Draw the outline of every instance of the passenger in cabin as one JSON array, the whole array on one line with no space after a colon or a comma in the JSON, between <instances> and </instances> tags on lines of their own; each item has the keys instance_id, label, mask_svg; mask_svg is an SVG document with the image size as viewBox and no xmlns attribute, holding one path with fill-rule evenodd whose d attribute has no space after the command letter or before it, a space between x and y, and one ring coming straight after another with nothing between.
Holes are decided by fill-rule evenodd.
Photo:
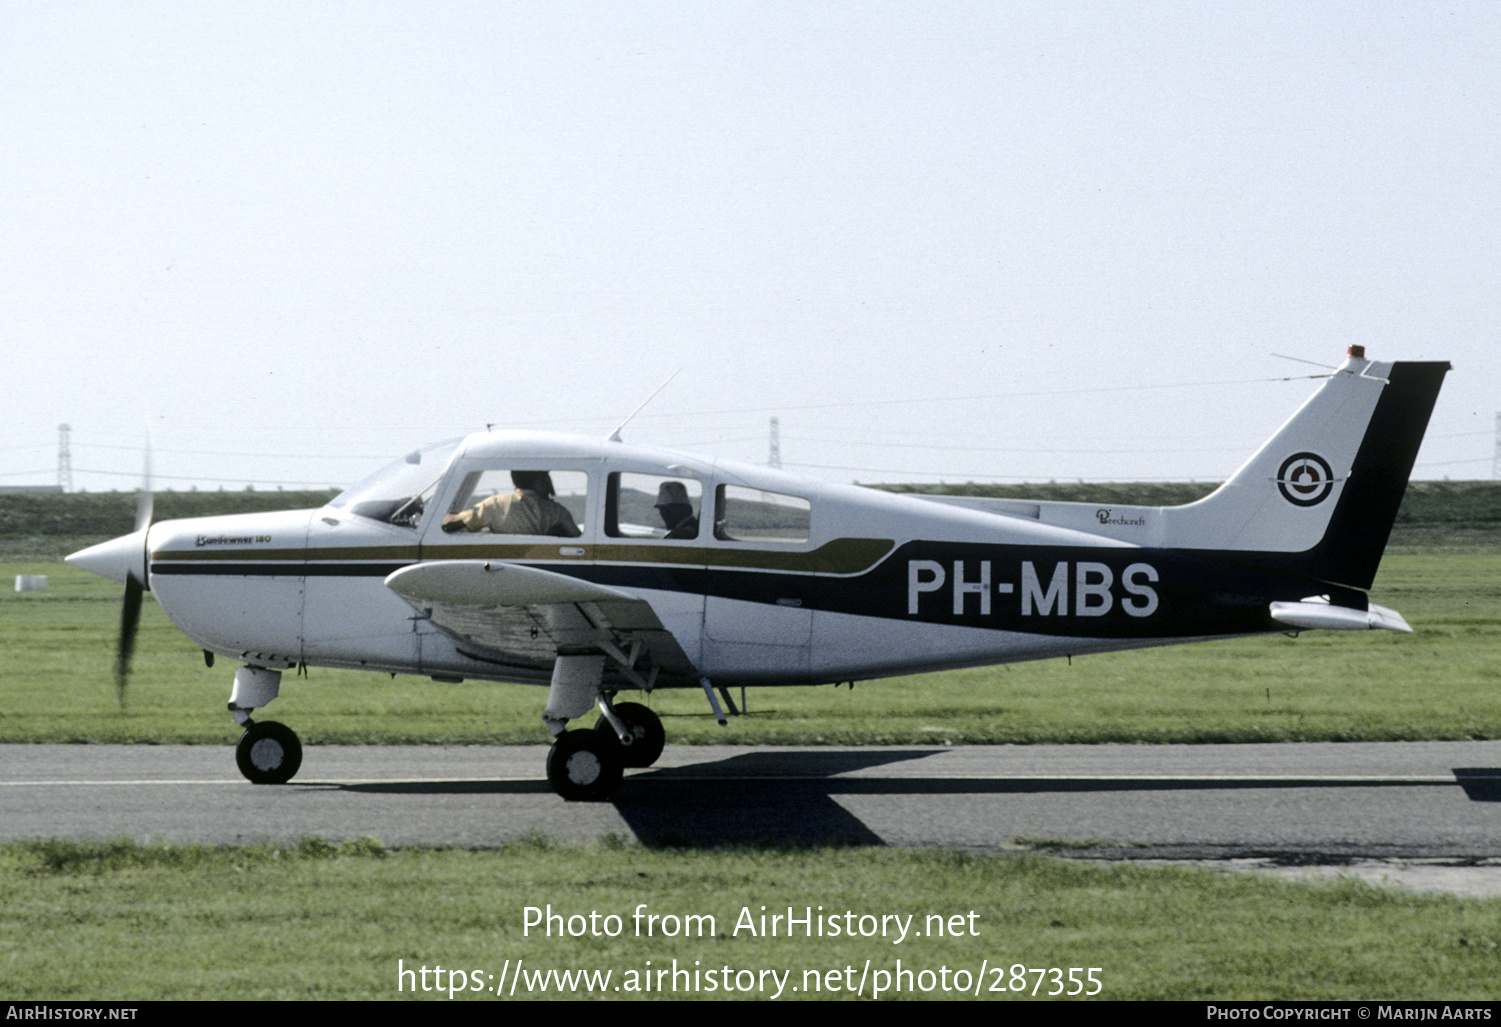
<instances>
[{"instance_id":1,"label":"passenger in cabin","mask_svg":"<svg viewBox=\"0 0 1501 1027\"><path fill-rule=\"evenodd\" d=\"M516 491L508 495L495 495L460 513L445 515L441 529L450 533L465 530L472 533L487 530L495 534L544 535L563 537L578 537L582 532L567 509L553 498L555 491L549 472L544 471L511 471L511 478Z\"/></svg>"},{"instance_id":2,"label":"passenger in cabin","mask_svg":"<svg viewBox=\"0 0 1501 1027\"><path fill-rule=\"evenodd\" d=\"M700 523L694 513L686 487L681 481L667 481L660 486L655 506L667 530L665 539L692 539L697 537Z\"/></svg>"}]
</instances>

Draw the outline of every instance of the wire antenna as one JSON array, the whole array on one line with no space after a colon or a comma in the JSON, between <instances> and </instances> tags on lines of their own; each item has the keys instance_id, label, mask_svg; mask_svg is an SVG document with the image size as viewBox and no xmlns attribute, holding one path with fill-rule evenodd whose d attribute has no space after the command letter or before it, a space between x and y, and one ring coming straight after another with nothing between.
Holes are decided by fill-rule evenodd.
<instances>
[{"instance_id":1,"label":"wire antenna","mask_svg":"<svg viewBox=\"0 0 1501 1027\"><path fill-rule=\"evenodd\" d=\"M680 368L675 371L634 410L606 437L607 441L622 442L621 433L628 423L643 409L683 370Z\"/></svg>"},{"instance_id":2,"label":"wire antenna","mask_svg":"<svg viewBox=\"0 0 1501 1027\"><path fill-rule=\"evenodd\" d=\"M1333 365L1328 365L1304 359L1280 354L1273 353L1269 355L1274 357L1337 371L1339 368Z\"/></svg>"}]
</instances>

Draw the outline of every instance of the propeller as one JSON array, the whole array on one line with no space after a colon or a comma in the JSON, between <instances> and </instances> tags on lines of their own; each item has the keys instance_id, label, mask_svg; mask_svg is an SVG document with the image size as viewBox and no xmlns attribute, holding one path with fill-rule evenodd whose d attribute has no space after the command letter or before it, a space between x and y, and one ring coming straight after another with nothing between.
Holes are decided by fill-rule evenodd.
<instances>
[{"instance_id":1,"label":"propeller","mask_svg":"<svg viewBox=\"0 0 1501 1027\"><path fill-rule=\"evenodd\" d=\"M123 598L114 672L117 697L121 710L125 708L131 661L134 653L146 583L137 575L134 567L129 567L125 574L125 590ZM148 434L144 455L143 480L137 495L137 505L133 537L139 536L141 545L145 550L146 536L154 513L154 500L151 477L151 448ZM145 562L143 558L141 568L144 573Z\"/></svg>"},{"instance_id":2,"label":"propeller","mask_svg":"<svg viewBox=\"0 0 1501 1027\"><path fill-rule=\"evenodd\" d=\"M127 578L121 612L120 628L117 645L114 676L117 696L121 709L125 709L130 666L134 651L143 599L144 585L131 573Z\"/></svg>"},{"instance_id":3,"label":"propeller","mask_svg":"<svg viewBox=\"0 0 1501 1027\"><path fill-rule=\"evenodd\" d=\"M154 508L150 438L148 433L144 450L142 483L137 495L135 527L132 533L95 545L64 557L68 564L125 585L117 643L114 673L118 701L124 710L131 662L138 632L144 592L148 590L148 539Z\"/></svg>"}]
</instances>

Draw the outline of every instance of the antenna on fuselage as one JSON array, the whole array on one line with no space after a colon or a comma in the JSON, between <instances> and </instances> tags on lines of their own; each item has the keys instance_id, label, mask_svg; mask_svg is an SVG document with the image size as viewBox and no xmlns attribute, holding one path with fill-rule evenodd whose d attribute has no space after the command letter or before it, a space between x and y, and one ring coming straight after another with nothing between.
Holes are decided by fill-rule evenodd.
<instances>
[{"instance_id":1,"label":"antenna on fuselage","mask_svg":"<svg viewBox=\"0 0 1501 1027\"><path fill-rule=\"evenodd\" d=\"M667 386L683 369L679 368L675 371L606 437L607 441L622 442L621 433L627 424Z\"/></svg>"}]
</instances>

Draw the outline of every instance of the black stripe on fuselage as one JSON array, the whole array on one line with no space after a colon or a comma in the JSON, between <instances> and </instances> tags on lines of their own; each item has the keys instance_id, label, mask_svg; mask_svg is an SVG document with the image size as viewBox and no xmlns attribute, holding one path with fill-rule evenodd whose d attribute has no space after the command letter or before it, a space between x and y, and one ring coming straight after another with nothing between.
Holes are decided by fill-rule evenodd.
<instances>
[{"instance_id":1,"label":"black stripe on fuselage","mask_svg":"<svg viewBox=\"0 0 1501 1027\"><path fill-rule=\"evenodd\" d=\"M862 574L839 576L769 570L606 563L531 563L527 565L604 585L680 593L899 621L962 626L1055 636L1131 639L1240 634L1280 629L1269 617L1268 603L1302 599L1331 589L1307 578L1240 564L1239 553L1211 554L1124 547L1054 546L908 541ZM152 573L218 576L293 577L381 577L414 563L193 562L155 562ZM1335 603L1365 609L1363 593L1336 589Z\"/></svg>"},{"instance_id":2,"label":"black stripe on fuselage","mask_svg":"<svg viewBox=\"0 0 1501 1027\"><path fill-rule=\"evenodd\" d=\"M158 561L151 564L150 573L154 575L239 576L268 577L384 577L417 561L398 563L353 563L241 562L190 562Z\"/></svg>"},{"instance_id":3,"label":"black stripe on fuselage","mask_svg":"<svg viewBox=\"0 0 1501 1027\"><path fill-rule=\"evenodd\" d=\"M1171 550L1104 547L1027 546L911 541L866 573L848 578L718 569L651 568L613 565L544 568L623 588L655 588L770 605L781 605L876 618L1072 637L1145 638L1237 634L1279 629L1269 616L1269 602L1299 600L1328 589L1304 578L1240 566ZM1365 595L1346 591L1335 597L1335 602L1364 610Z\"/></svg>"}]
</instances>

